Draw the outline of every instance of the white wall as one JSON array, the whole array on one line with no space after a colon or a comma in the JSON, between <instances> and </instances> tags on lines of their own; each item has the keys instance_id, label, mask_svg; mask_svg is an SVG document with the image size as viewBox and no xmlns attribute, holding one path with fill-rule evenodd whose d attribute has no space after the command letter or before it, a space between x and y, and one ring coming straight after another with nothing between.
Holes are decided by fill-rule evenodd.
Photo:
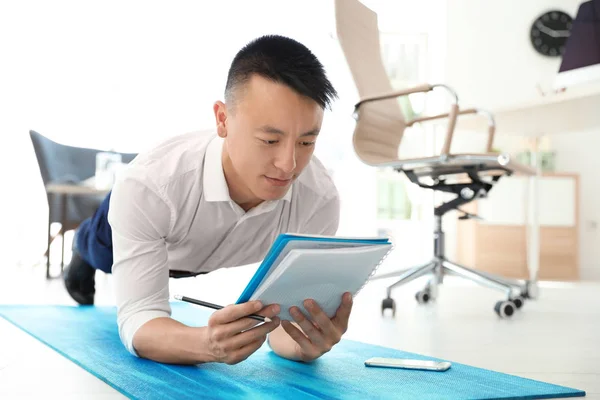
<instances>
[{"instance_id":1,"label":"white wall","mask_svg":"<svg viewBox=\"0 0 600 400\"><path fill-rule=\"evenodd\" d=\"M548 91L558 70L560 58L548 58L538 54L532 47L529 40L529 31L532 21L545 11L552 9L561 9L575 17L580 0L506 0L500 1L448 0L447 71L447 82L458 91L461 104L468 106L472 105L492 109L528 101L539 97L537 85L544 91ZM600 238L597 226L600 219L600 188L597 184L600 164L596 152L600 144L600 127L592 131L584 132L567 132L550 138L550 144L557 152L557 170L580 174L580 266L582 278L600 280L600 250L597 245ZM499 125L496 145L502 150L512 151L521 144L519 138L502 136L502 127ZM455 232L455 218L448 219L449 230ZM448 246L453 250L454 238L449 238ZM467 141L472 138L463 136L460 140Z\"/></svg>"},{"instance_id":2,"label":"white wall","mask_svg":"<svg viewBox=\"0 0 600 400\"><path fill-rule=\"evenodd\" d=\"M330 33L333 28L333 3L316 0L298 2L227 0L215 2L184 0L173 3L135 0L125 2L109 0L100 3L60 0L51 3L41 0L25 0L18 2L0 2L0 182L2 189L0 200L0 250L5 266L39 261L45 249L46 237L47 206L38 167L28 134L31 128L59 142L85 147L112 148L121 151L142 151L165 138L185 132L213 126L212 103L222 98L229 64L237 51L249 41L261 35L271 33L286 35L301 41L311 49L323 63L334 85L340 93L340 99L326 116L317 152L328 166L331 159L339 158L340 143L350 144L351 130L344 125L351 121L352 103L345 103L350 77L340 70L342 58Z\"/></svg>"},{"instance_id":3,"label":"white wall","mask_svg":"<svg viewBox=\"0 0 600 400\"><path fill-rule=\"evenodd\" d=\"M212 126L212 103L222 97L228 67L236 51L250 40L262 34L275 33L290 36L306 44L324 64L329 77L339 93L339 99L325 118L316 153L333 173L342 197L340 234L367 236L376 234L375 169L360 162L353 153L351 138L355 121L351 117L357 95L342 53L334 39L333 1L314 0L298 2L227 0L216 2L185 0L170 5L163 2L134 0L126 2L108 0L99 5L71 0L58 0L50 4L42 0L26 0L19 2L0 2L0 37L12 39L0 41L0 53L4 62L0 63L0 136L6 145L0 145L0 171L3 194L0 198L0 250L5 265L30 264L41 260L46 241L47 206L36 160L27 132L32 128L58 142L85 147L112 148L121 151L142 151L168 136ZM389 3L376 0L381 8L383 30L405 32L443 30L445 17L442 9L433 20L427 11L433 4L444 5L444 0L428 0L416 7L409 1ZM439 33L429 42L435 59L443 56L444 36ZM443 65L436 61L432 74L443 72ZM400 23L389 16L400 16Z\"/></svg>"},{"instance_id":4,"label":"white wall","mask_svg":"<svg viewBox=\"0 0 600 400\"><path fill-rule=\"evenodd\" d=\"M575 16L580 0L514 0L492 1L464 0L448 0L447 73L447 80L459 93L459 98L463 102L487 108L492 108L527 101L539 95L535 85L539 84L545 89L549 88L559 67L560 61L559 57L549 58L538 54L530 44L529 35L532 22L541 14L551 9L561 9Z\"/></svg>"}]
</instances>

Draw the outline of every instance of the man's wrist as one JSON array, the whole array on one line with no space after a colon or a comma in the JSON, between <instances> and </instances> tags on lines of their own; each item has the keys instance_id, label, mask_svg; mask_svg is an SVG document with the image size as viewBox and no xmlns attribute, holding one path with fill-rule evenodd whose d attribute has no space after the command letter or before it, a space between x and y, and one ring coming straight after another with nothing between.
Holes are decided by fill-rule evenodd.
<instances>
[{"instance_id":1,"label":"man's wrist","mask_svg":"<svg viewBox=\"0 0 600 400\"><path fill-rule=\"evenodd\" d=\"M133 344L136 351L140 357L151 359L158 362L182 364L196 364L216 361L210 351L206 333L207 327L190 327L170 318L158 318L149 321L140 328L135 334Z\"/></svg>"},{"instance_id":2,"label":"man's wrist","mask_svg":"<svg viewBox=\"0 0 600 400\"><path fill-rule=\"evenodd\" d=\"M189 330L189 336L186 341L190 346L192 348L197 349L194 353L194 357L196 360L196 364L213 362L217 361L213 354L210 351L210 347L207 334L208 330L207 327L193 327L185 326L186 330ZM198 347L198 342L202 344Z\"/></svg>"}]
</instances>

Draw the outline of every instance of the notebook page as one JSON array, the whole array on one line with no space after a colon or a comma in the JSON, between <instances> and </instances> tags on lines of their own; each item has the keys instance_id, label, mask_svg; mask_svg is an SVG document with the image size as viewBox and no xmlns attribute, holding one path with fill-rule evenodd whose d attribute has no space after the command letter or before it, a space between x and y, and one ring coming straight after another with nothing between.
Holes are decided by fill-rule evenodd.
<instances>
[{"instance_id":1,"label":"notebook page","mask_svg":"<svg viewBox=\"0 0 600 400\"><path fill-rule=\"evenodd\" d=\"M374 246L373 244L361 243L351 243L355 246L346 246L338 247L339 243L323 243L323 246L297 247L293 247L285 251L285 255L280 255L278 258L284 257L279 263L276 267L271 269L262 282L255 290L259 290L261 286L267 287L277 280L291 264L293 264L298 257L303 252L297 252L292 250L303 248L314 249L331 249L338 248L342 249L363 246ZM284 254L283 249L281 254Z\"/></svg>"},{"instance_id":2,"label":"notebook page","mask_svg":"<svg viewBox=\"0 0 600 400\"><path fill-rule=\"evenodd\" d=\"M260 295L264 289L272 285L290 266L294 264L302 252L293 250L289 252L285 257L279 264L275 270L270 273L267 277L257 288L255 292L256 297Z\"/></svg>"},{"instance_id":3,"label":"notebook page","mask_svg":"<svg viewBox=\"0 0 600 400\"><path fill-rule=\"evenodd\" d=\"M330 318L334 316L340 304L343 292L351 292L354 296L364 284L371 274L391 248L391 244L376 245L346 248L320 249L291 249L289 254L278 268L277 279L264 280L254 293L250 300L261 300L264 305L271 304L280 304L281 308L280 319L294 320L289 314L289 308L296 305L308 316L303 304L304 299L313 298Z\"/></svg>"},{"instance_id":4,"label":"notebook page","mask_svg":"<svg viewBox=\"0 0 600 400\"><path fill-rule=\"evenodd\" d=\"M348 248L369 246L373 246L375 244L369 243L336 242L328 242L313 240L292 240L287 242L285 246L277 257L273 263L273 267L267 273L263 279L263 282L266 282L270 275L279 268L278 264L286 257L291 250L296 249L325 249ZM299 237L303 235L295 235Z\"/></svg>"}]
</instances>

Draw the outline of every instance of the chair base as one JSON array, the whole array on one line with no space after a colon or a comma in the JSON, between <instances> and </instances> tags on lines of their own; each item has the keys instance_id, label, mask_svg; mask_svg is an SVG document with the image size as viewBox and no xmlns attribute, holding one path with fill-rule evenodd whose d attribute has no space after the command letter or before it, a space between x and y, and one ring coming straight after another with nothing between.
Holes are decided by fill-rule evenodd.
<instances>
[{"instance_id":1,"label":"chair base","mask_svg":"<svg viewBox=\"0 0 600 400\"><path fill-rule=\"evenodd\" d=\"M436 257L429 263L401 271L378 275L372 279L380 279L395 276L399 276L398 280L387 288L387 298L382 301L382 315L386 309L392 309L392 315L395 315L395 301L390 297L393 289L430 273L434 277L429 281L424 289L416 293L416 300L420 303L425 303L437 297L436 289L438 284L442 284L444 276L448 274L459 276L484 286L490 287L505 292L506 300L497 301L494 308L499 317L506 318L512 316L514 312L522 307L526 299L534 299L537 294L537 288L534 282L509 279L484 272L475 270L448 260L444 257Z\"/></svg>"}]
</instances>

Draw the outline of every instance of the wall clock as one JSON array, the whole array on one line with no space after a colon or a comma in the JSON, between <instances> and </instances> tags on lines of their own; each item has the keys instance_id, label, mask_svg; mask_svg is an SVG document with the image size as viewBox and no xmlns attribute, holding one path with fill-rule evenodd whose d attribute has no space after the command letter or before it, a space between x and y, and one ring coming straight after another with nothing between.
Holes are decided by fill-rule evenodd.
<instances>
[{"instance_id":1,"label":"wall clock","mask_svg":"<svg viewBox=\"0 0 600 400\"><path fill-rule=\"evenodd\" d=\"M570 30L572 25L572 17L563 11L555 10L551 10L539 16L532 24L530 32L530 40L535 50L539 53L546 56L553 57L561 56L564 52L566 42L570 34Z\"/></svg>"}]
</instances>

